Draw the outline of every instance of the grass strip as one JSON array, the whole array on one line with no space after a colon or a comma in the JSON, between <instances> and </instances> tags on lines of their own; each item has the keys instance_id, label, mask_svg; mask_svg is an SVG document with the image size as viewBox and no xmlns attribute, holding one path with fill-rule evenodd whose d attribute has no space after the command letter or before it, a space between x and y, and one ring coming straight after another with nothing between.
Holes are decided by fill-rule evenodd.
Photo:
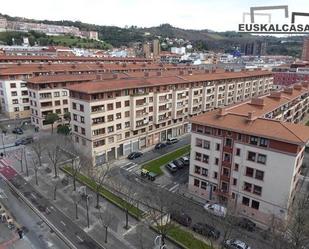
<instances>
[{"instance_id":1,"label":"grass strip","mask_svg":"<svg viewBox=\"0 0 309 249\"><path fill-rule=\"evenodd\" d=\"M108 201L112 203L120 208L125 210L127 206L128 208L129 214L138 219L143 216L143 211L134 206L133 206L120 197L116 195L102 186L101 186L99 190L101 196L108 200ZM76 180L85 185L89 188L95 192L96 192L97 188L97 183L93 180L86 176L80 173L77 173L76 178ZM65 166L61 168L65 173L71 176L73 176L73 171L71 167L69 166Z\"/></svg>"},{"instance_id":2,"label":"grass strip","mask_svg":"<svg viewBox=\"0 0 309 249\"><path fill-rule=\"evenodd\" d=\"M159 175L162 175L163 173L161 169L162 166L190 152L190 145L188 145L181 148L164 155L165 156L160 157L160 158L149 161L142 166L142 168L144 168Z\"/></svg>"}]
</instances>

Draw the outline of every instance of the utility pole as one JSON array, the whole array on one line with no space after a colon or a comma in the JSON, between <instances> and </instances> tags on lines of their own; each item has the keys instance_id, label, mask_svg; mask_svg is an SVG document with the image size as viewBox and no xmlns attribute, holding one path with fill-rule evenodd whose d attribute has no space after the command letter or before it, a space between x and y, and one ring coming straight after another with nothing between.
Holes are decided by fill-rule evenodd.
<instances>
[{"instance_id":1,"label":"utility pole","mask_svg":"<svg viewBox=\"0 0 309 249\"><path fill-rule=\"evenodd\" d=\"M89 195L86 195L86 205L87 219L87 227L89 228L90 227L89 212Z\"/></svg>"}]
</instances>

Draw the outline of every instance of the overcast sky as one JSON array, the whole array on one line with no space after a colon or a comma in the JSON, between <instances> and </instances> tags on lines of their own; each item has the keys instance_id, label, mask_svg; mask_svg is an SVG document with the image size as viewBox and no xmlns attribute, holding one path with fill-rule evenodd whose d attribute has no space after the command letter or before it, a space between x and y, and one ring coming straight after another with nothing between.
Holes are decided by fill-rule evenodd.
<instances>
[{"instance_id":1,"label":"overcast sky","mask_svg":"<svg viewBox=\"0 0 309 249\"><path fill-rule=\"evenodd\" d=\"M165 23L169 23L174 26L183 28L200 29L209 29L217 31L234 30L238 29L238 23L242 23L242 16L244 12L248 12L250 7L260 6L281 5L289 5L289 13L294 12L309 12L309 0L214 0L115 0L1 0L0 9L0 13L14 16L18 16L36 19L63 20L78 20L84 22L102 25L115 25L121 27L135 25L139 27L145 27L156 26ZM283 10L265 12L272 13L272 21L283 22ZM309 17L296 19L298 22L309 23ZM266 17L259 17L258 21L267 22Z\"/></svg>"}]
</instances>

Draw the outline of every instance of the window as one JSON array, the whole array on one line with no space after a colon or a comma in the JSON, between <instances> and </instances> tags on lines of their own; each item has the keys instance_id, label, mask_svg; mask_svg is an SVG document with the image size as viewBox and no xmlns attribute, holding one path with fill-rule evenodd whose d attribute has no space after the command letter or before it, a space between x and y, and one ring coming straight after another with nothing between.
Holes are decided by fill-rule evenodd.
<instances>
[{"instance_id":1,"label":"window","mask_svg":"<svg viewBox=\"0 0 309 249\"><path fill-rule=\"evenodd\" d=\"M201 167L195 165L194 173L199 174L200 174L201 170Z\"/></svg>"},{"instance_id":2,"label":"window","mask_svg":"<svg viewBox=\"0 0 309 249\"><path fill-rule=\"evenodd\" d=\"M125 100L125 107L131 106L130 105L130 103L128 99L126 102Z\"/></svg>"},{"instance_id":3,"label":"window","mask_svg":"<svg viewBox=\"0 0 309 249\"><path fill-rule=\"evenodd\" d=\"M55 106L60 106L61 104L60 100L56 100L58 101L55 101Z\"/></svg>"},{"instance_id":4,"label":"window","mask_svg":"<svg viewBox=\"0 0 309 249\"><path fill-rule=\"evenodd\" d=\"M257 161L257 163L264 164L266 164L266 155L262 154L258 154Z\"/></svg>"},{"instance_id":5,"label":"window","mask_svg":"<svg viewBox=\"0 0 309 249\"><path fill-rule=\"evenodd\" d=\"M54 111L58 114L61 114L61 109L56 109L56 111Z\"/></svg>"},{"instance_id":6,"label":"window","mask_svg":"<svg viewBox=\"0 0 309 249\"><path fill-rule=\"evenodd\" d=\"M203 190L207 189L207 182L203 181L201 181L201 189L205 189Z\"/></svg>"},{"instance_id":7,"label":"window","mask_svg":"<svg viewBox=\"0 0 309 249\"><path fill-rule=\"evenodd\" d=\"M121 119L121 113L116 113L116 119Z\"/></svg>"},{"instance_id":8,"label":"window","mask_svg":"<svg viewBox=\"0 0 309 249\"><path fill-rule=\"evenodd\" d=\"M220 151L220 144L218 142L216 145L216 150L219 151Z\"/></svg>"},{"instance_id":9,"label":"window","mask_svg":"<svg viewBox=\"0 0 309 249\"><path fill-rule=\"evenodd\" d=\"M256 170L255 174L255 178L259 180L263 180L264 178L264 172L259 170Z\"/></svg>"},{"instance_id":10,"label":"window","mask_svg":"<svg viewBox=\"0 0 309 249\"><path fill-rule=\"evenodd\" d=\"M259 210L259 205L260 203L258 201L252 200L251 207L254 209Z\"/></svg>"},{"instance_id":11,"label":"window","mask_svg":"<svg viewBox=\"0 0 309 249\"><path fill-rule=\"evenodd\" d=\"M263 147L267 147L268 145L268 139L264 138L260 138L259 145L259 146Z\"/></svg>"},{"instance_id":12,"label":"window","mask_svg":"<svg viewBox=\"0 0 309 249\"><path fill-rule=\"evenodd\" d=\"M85 123L85 119L84 116L80 116L80 121L81 123Z\"/></svg>"},{"instance_id":13,"label":"window","mask_svg":"<svg viewBox=\"0 0 309 249\"><path fill-rule=\"evenodd\" d=\"M223 175L229 177L229 169L224 167L222 170Z\"/></svg>"},{"instance_id":14,"label":"window","mask_svg":"<svg viewBox=\"0 0 309 249\"><path fill-rule=\"evenodd\" d=\"M240 164L236 163L234 165L234 171L238 172L239 170L239 165Z\"/></svg>"},{"instance_id":15,"label":"window","mask_svg":"<svg viewBox=\"0 0 309 249\"><path fill-rule=\"evenodd\" d=\"M199 138L196 138L196 146L198 147L202 147L203 140Z\"/></svg>"},{"instance_id":16,"label":"window","mask_svg":"<svg viewBox=\"0 0 309 249\"><path fill-rule=\"evenodd\" d=\"M219 165L219 158L215 158L215 165Z\"/></svg>"},{"instance_id":17,"label":"window","mask_svg":"<svg viewBox=\"0 0 309 249\"><path fill-rule=\"evenodd\" d=\"M217 179L218 175L218 173L217 172L213 172L213 178L216 179Z\"/></svg>"},{"instance_id":18,"label":"window","mask_svg":"<svg viewBox=\"0 0 309 249\"><path fill-rule=\"evenodd\" d=\"M77 121L77 115L75 114L73 114L73 120L76 121Z\"/></svg>"},{"instance_id":19,"label":"window","mask_svg":"<svg viewBox=\"0 0 309 249\"><path fill-rule=\"evenodd\" d=\"M121 108L121 102L116 102L116 108Z\"/></svg>"},{"instance_id":20,"label":"window","mask_svg":"<svg viewBox=\"0 0 309 249\"><path fill-rule=\"evenodd\" d=\"M248 192L251 192L252 188L252 184L245 182L244 183L244 190Z\"/></svg>"},{"instance_id":21,"label":"window","mask_svg":"<svg viewBox=\"0 0 309 249\"><path fill-rule=\"evenodd\" d=\"M68 100L64 99L66 100L63 100L63 105L67 105L68 104Z\"/></svg>"},{"instance_id":22,"label":"window","mask_svg":"<svg viewBox=\"0 0 309 249\"><path fill-rule=\"evenodd\" d=\"M102 146L105 145L105 140L103 139L101 140L100 140L93 142L93 146L96 147Z\"/></svg>"},{"instance_id":23,"label":"window","mask_svg":"<svg viewBox=\"0 0 309 249\"><path fill-rule=\"evenodd\" d=\"M125 138L131 137L130 136L130 132L126 132L125 134Z\"/></svg>"},{"instance_id":24,"label":"window","mask_svg":"<svg viewBox=\"0 0 309 249\"><path fill-rule=\"evenodd\" d=\"M59 97L60 96L60 92L54 92L54 97Z\"/></svg>"},{"instance_id":25,"label":"window","mask_svg":"<svg viewBox=\"0 0 309 249\"><path fill-rule=\"evenodd\" d=\"M11 96L17 96L17 91L12 91L11 94Z\"/></svg>"},{"instance_id":26,"label":"window","mask_svg":"<svg viewBox=\"0 0 309 249\"><path fill-rule=\"evenodd\" d=\"M77 106L75 102L72 103L72 107L75 111L77 108Z\"/></svg>"},{"instance_id":27,"label":"window","mask_svg":"<svg viewBox=\"0 0 309 249\"><path fill-rule=\"evenodd\" d=\"M108 140L109 143L114 143L114 137L109 137Z\"/></svg>"},{"instance_id":28,"label":"window","mask_svg":"<svg viewBox=\"0 0 309 249\"><path fill-rule=\"evenodd\" d=\"M85 128L82 127L81 130L81 132L84 136L85 134Z\"/></svg>"},{"instance_id":29,"label":"window","mask_svg":"<svg viewBox=\"0 0 309 249\"><path fill-rule=\"evenodd\" d=\"M13 99L12 102L14 104L18 104L18 99Z\"/></svg>"},{"instance_id":30,"label":"window","mask_svg":"<svg viewBox=\"0 0 309 249\"><path fill-rule=\"evenodd\" d=\"M67 96L67 91L62 91L62 96Z\"/></svg>"},{"instance_id":31,"label":"window","mask_svg":"<svg viewBox=\"0 0 309 249\"><path fill-rule=\"evenodd\" d=\"M209 150L210 148L210 142L206 140L204 140L204 143L203 148Z\"/></svg>"},{"instance_id":32,"label":"window","mask_svg":"<svg viewBox=\"0 0 309 249\"><path fill-rule=\"evenodd\" d=\"M116 129L119 130L123 129L122 128L122 127L121 123L120 123L116 125Z\"/></svg>"},{"instance_id":33,"label":"window","mask_svg":"<svg viewBox=\"0 0 309 249\"><path fill-rule=\"evenodd\" d=\"M117 134L117 141L120 141L122 138L122 134Z\"/></svg>"},{"instance_id":34,"label":"window","mask_svg":"<svg viewBox=\"0 0 309 249\"><path fill-rule=\"evenodd\" d=\"M27 111L25 110L30 110L30 106L24 106L24 110Z\"/></svg>"},{"instance_id":35,"label":"window","mask_svg":"<svg viewBox=\"0 0 309 249\"><path fill-rule=\"evenodd\" d=\"M86 140L84 139L82 139L82 145L85 146L86 146Z\"/></svg>"},{"instance_id":36,"label":"window","mask_svg":"<svg viewBox=\"0 0 309 249\"><path fill-rule=\"evenodd\" d=\"M78 126L74 125L74 131L77 132L78 132Z\"/></svg>"},{"instance_id":37,"label":"window","mask_svg":"<svg viewBox=\"0 0 309 249\"><path fill-rule=\"evenodd\" d=\"M84 112L84 105L80 104L80 111L83 112Z\"/></svg>"},{"instance_id":38,"label":"window","mask_svg":"<svg viewBox=\"0 0 309 249\"><path fill-rule=\"evenodd\" d=\"M231 155L228 153L224 153L224 159L223 157L224 161L229 162L231 162Z\"/></svg>"},{"instance_id":39,"label":"window","mask_svg":"<svg viewBox=\"0 0 309 249\"><path fill-rule=\"evenodd\" d=\"M125 117L129 117L130 115L130 111L126 111L125 113Z\"/></svg>"},{"instance_id":40,"label":"window","mask_svg":"<svg viewBox=\"0 0 309 249\"><path fill-rule=\"evenodd\" d=\"M242 134L238 133L237 136L237 140L240 140L241 142L242 138Z\"/></svg>"},{"instance_id":41,"label":"window","mask_svg":"<svg viewBox=\"0 0 309 249\"><path fill-rule=\"evenodd\" d=\"M228 138L226 138L225 142L225 146L231 147L232 145L232 139Z\"/></svg>"},{"instance_id":42,"label":"window","mask_svg":"<svg viewBox=\"0 0 309 249\"><path fill-rule=\"evenodd\" d=\"M208 169L204 168L202 168L202 175L204 176L208 176Z\"/></svg>"},{"instance_id":43,"label":"window","mask_svg":"<svg viewBox=\"0 0 309 249\"><path fill-rule=\"evenodd\" d=\"M203 155L203 161L202 159L203 162L208 164L209 162L209 156L204 154Z\"/></svg>"},{"instance_id":44,"label":"window","mask_svg":"<svg viewBox=\"0 0 309 249\"><path fill-rule=\"evenodd\" d=\"M10 87L12 88L16 88L16 83L10 83Z\"/></svg>"},{"instance_id":45,"label":"window","mask_svg":"<svg viewBox=\"0 0 309 249\"><path fill-rule=\"evenodd\" d=\"M246 171L245 175L249 177L253 177L254 173L254 169L249 167L246 167Z\"/></svg>"},{"instance_id":46,"label":"window","mask_svg":"<svg viewBox=\"0 0 309 249\"><path fill-rule=\"evenodd\" d=\"M242 200L242 204L246 206L249 206L250 200L249 198L245 197L243 197Z\"/></svg>"},{"instance_id":47,"label":"window","mask_svg":"<svg viewBox=\"0 0 309 249\"><path fill-rule=\"evenodd\" d=\"M108 132L110 133L114 131L114 126L110 126L109 128L108 126Z\"/></svg>"},{"instance_id":48,"label":"window","mask_svg":"<svg viewBox=\"0 0 309 249\"><path fill-rule=\"evenodd\" d=\"M19 112L19 107L14 107L14 112Z\"/></svg>"},{"instance_id":49,"label":"window","mask_svg":"<svg viewBox=\"0 0 309 249\"><path fill-rule=\"evenodd\" d=\"M237 184L237 179L235 178L233 178L233 185L236 186Z\"/></svg>"},{"instance_id":50,"label":"window","mask_svg":"<svg viewBox=\"0 0 309 249\"><path fill-rule=\"evenodd\" d=\"M77 136L75 136L75 142L78 143L79 143L79 137Z\"/></svg>"},{"instance_id":51,"label":"window","mask_svg":"<svg viewBox=\"0 0 309 249\"><path fill-rule=\"evenodd\" d=\"M197 152L195 154L195 160L200 161L201 161L202 154Z\"/></svg>"},{"instance_id":52,"label":"window","mask_svg":"<svg viewBox=\"0 0 309 249\"><path fill-rule=\"evenodd\" d=\"M112 114L113 115L108 115L107 117L107 121L110 122L114 120L114 115Z\"/></svg>"},{"instance_id":53,"label":"window","mask_svg":"<svg viewBox=\"0 0 309 249\"><path fill-rule=\"evenodd\" d=\"M250 144L257 145L258 143L258 137L252 136L250 136Z\"/></svg>"},{"instance_id":54,"label":"window","mask_svg":"<svg viewBox=\"0 0 309 249\"><path fill-rule=\"evenodd\" d=\"M128 121L129 122L125 122L125 128L131 127L130 126L130 122Z\"/></svg>"},{"instance_id":55,"label":"window","mask_svg":"<svg viewBox=\"0 0 309 249\"><path fill-rule=\"evenodd\" d=\"M194 186L199 187L200 185L200 181L198 179L194 179Z\"/></svg>"},{"instance_id":56,"label":"window","mask_svg":"<svg viewBox=\"0 0 309 249\"><path fill-rule=\"evenodd\" d=\"M256 153L252 152L249 151L248 154L247 160L255 162L256 158Z\"/></svg>"},{"instance_id":57,"label":"window","mask_svg":"<svg viewBox=\"0 0 309 249\"><path fill-rule=\"evenodd\" d=\"M257 195L261 195L262 193L262 187L255 185L254 185L253 189L253 193Z\"/></svg>"},{"instance_id":58,"label":"window","mask_svg":"<svg viewBox=\"0 0 309 249\"><path fill-rule=\"evenodd\" d=\"M107 110L109 111L113 110L113 103L109 103L111 104L107 104Z\"/></svg>"},{"instance_id":59,"label":"window","mask_svg":"<svg viewBox=\"0 0 309 249\"><path fill-rule=\"evenodd\" d=\"M240 148L236 148L236 156L240 156L241 151Z\"/></svg>"}]
</instances>

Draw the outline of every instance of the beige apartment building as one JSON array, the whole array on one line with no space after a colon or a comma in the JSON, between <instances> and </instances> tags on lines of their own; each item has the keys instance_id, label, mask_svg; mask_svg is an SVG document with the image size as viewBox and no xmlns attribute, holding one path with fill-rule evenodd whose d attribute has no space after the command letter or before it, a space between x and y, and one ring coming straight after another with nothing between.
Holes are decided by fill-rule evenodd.
<instances>
[{"instance_id":1,"label":"beige apartment building","mask_svg":"<svg viewBox=\"0 0 309 249\"><path fill-rule=\"evenodd\" d=\"M236 209L239 214L250 218L269 227L273 218L284 219L288 218L288 211L300 183L299 178L305 147L309 140L309 128L303 125L297 124L309 111L309 86L307 82L279 92L273 92L264 97L258 98L230 107L222 108L192 118L191 152L189 178L189 183L188 187L191 192L208 201L229 204Z\"/></svg>"},{"instance_id":2,"label":"beige apartment building","mask_svg":"<svg viewBox=\"0 0 309 249\"><path fill-rule=\"evenodd\" d=\"M71 126L74 139L82 151L92 156L94 164L99 164L128 155L130 152L139 150L153 145L170 137L175 137L190 132L189 117L223 106L246 100L252 97L267 94L272 88L272 74L268 71L257 71L226 72L222 71L212 72L205 71L196 75L193 71L179 71L177 75L165 76L159 73L155 77L147 74L140 78L119 79L84 83L67 87L70 91L70 105L72 116Z\"/></svg>"}]
</instances>

